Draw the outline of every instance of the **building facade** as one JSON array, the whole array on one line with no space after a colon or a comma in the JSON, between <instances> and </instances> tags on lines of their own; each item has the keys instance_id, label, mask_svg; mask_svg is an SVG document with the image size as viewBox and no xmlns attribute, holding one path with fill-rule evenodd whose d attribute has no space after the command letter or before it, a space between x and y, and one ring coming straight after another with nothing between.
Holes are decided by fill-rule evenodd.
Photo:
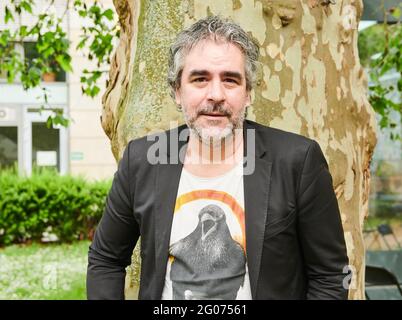
<instances>
[{"instance_id":1,"label":"building facade","mask_svg":"<svg viewBox=\"0 0 402 320\"><path fill-rule=\"evenodd\" d=\"M75 49L80 40L81 28L83 21L76 12L70 10L63 17L63 28L67 32L70 43L73 72L65 74L60 71L53 80L42 77L42 88L46 89L48 97L48 105L52 108L62 110L66 116L72 120L67 128L61 126L47 127L46 121L51 112L47 111L40 111L43 101L43 94L41 88L32 89L25 91L17 79L11 84L7 83L6 75L0 73L0 168L16 165L20 173L29 175L35 167L56 167L61 174L81 175L90 179L98 179L111 178L116 169L116 162L111 152L110 143L101 126L100 117L102 108L101 97L104 91L107 77L106 73L100 81L101 92L94 99L82 94L80 79L83 69L91 70L93 66L83 54ZM7 0L0 3L0 30L8 29L15 30L20 24L32 26L36 18L24 13L18 21L10 21L5 25L4 20L5 6L12 1ZM36 39L26 38L23 42L15 43L16 49L25 57L29 58ZM53 9L56 14L62 14L66 8L67 0L56 0ZM35 11L39 12L48 9L49 1L35 1ZM112 0L103 0L102 5L106 8L113 8Z\"/></svg>"}]
</instances>

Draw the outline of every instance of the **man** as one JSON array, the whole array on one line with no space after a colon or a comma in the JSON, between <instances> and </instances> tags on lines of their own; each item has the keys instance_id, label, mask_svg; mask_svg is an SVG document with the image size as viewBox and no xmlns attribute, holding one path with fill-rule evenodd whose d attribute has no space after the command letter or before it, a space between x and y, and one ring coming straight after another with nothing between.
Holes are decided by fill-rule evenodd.
<instances>
[{"instance_id":1,"label":"man","mask_svg":"<svg viewBox=\"0 0 402 320\"><path fill-rule=\"evenodd\" d=\"M105 210L90 247L87 283L88 299L124 299L125 266L129 265L133 249L140 235L142 264L139 299L347 299L348 291L344 286L344 269L348 261L338 206L327 164L318 144L313 140L244 120L255 75L259 48L237 24L217 17L210 17L199 21L179 34L171 48L168 80L175 100L182 110L186 124L162 135L140 138L129 143L120 162L107 201ZM178 143L178 148L159 148L157 154L153 151L157 142L168 147Z\"/></svg>"}]
</instances>

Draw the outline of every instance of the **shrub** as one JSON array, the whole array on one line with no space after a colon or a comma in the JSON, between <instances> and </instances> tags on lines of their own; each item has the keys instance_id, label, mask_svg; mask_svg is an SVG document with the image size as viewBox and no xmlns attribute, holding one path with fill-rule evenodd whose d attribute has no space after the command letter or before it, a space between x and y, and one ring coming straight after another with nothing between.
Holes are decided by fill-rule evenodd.
<instances>
[{"instance_id":1,"label":"shrub","mask_svg":"<svg viewBox=\"0 0 402 320\"><path fill-rule=\"evenodd\" d=\"M49 231L57 236L60 241L69 242L78 239L91 239L95 228L103 213L107 193L111 185L111 181L102 181L88 182L83 177L61 176L56 171L48 170L36 170L31 177L18 176L14 170L0 170L0 245L7 245L13 243L22 243L28 241L40 241L44 232Z\"/></svg>"}]
</instances>

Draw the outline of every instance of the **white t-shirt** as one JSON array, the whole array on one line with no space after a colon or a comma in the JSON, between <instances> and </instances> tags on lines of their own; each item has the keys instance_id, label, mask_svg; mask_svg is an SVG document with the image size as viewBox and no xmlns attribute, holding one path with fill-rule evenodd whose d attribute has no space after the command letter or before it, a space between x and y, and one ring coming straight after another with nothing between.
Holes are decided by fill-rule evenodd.
<instances>
[{"instance_id":1,"label":"white t-shirt","mask_svg":"<svg viewBox=\"0 0 402 320\"><path fill-rule=\"evenodd\" d=\"M248 270L246 258L243 167L241 162L235 167L221 176L210 178L205 178L192 175L184 169L182 170L176 202L170 239L169 257L162 296L162 300L223 299L231 300L238 299L251 299L251 294Z\"/></svg>"}]
</instances>

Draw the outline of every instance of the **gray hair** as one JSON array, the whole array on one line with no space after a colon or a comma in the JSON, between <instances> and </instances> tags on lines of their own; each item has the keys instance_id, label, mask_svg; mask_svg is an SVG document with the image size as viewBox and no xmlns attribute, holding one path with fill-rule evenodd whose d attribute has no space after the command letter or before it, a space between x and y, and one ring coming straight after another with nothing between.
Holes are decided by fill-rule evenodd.
<instances>
[{"instance_id":1,"label":"gray hair","mask_svg":"<svg viewBox=\"0 0 402 320\"><path fill-rule=\"evenodd\" d=\"M184 57L193 47L201 41L206 39L223 40L236 45L245 54L245 64L246 88L249 92L253 87L256 78L257 64L259 53L259 47L256 41L243 30L239 25L228 19L223 19L218 16L212 16L199 20L188 28L179 33L175 41L170 48L169 55L168 78L167 76L168 83L171 89L171 94L173 98L176 90L180 87L182 73L184 66Z\"/></svg>"}]
</instances>

